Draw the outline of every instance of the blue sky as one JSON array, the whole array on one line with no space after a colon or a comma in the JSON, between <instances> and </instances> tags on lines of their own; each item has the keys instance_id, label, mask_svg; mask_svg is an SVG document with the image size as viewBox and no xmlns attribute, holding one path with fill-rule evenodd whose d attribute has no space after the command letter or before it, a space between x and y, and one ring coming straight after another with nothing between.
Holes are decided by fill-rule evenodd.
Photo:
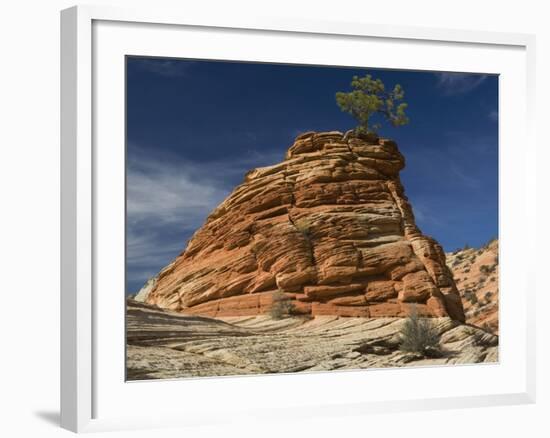
<instances>
[{"instance_id":1,"label":"blue sky","mask_svg":"<svg viewBox=\"0 0 550 438\"><path fill-rule=\"evenodd\" d=\"M410 125L397 128L383 125L379 134L396 140L406 159L406 167L401 173L401 178L413 207L418 225L424 233L433 236L449 251L465 245L479 246L498 234L498 78L494 76L462 73L442 73L354 68L203 61L128 57L127 62L127 293L133 293L184 249L188 240L210 212L240 183L248 169L280 162L296 136L305 131L347 130L355 127L355 121L336 106L334 96L337 91L347 91L352 76L369 73L383 80L388 88L399 82L405 90Z\"/></svg>"}]
</instances>

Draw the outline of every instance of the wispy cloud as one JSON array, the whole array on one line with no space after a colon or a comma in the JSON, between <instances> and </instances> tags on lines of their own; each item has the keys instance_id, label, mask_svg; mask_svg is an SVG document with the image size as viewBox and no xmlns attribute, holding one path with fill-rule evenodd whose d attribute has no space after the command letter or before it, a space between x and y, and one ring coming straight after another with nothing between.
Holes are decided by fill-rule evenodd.
<instances>
[{"instance_id":1,"label":"wispy cloud","mask_svg":"<svg viewBox=\"0 0 550 438\"><path fill-rule=\"evenodd\" d=\"M137 165L129 164L127 179L127 213L129 223L146 222L155 222L163 226L177 223L181 226L194 226L200 218L204 218L204 213L213 209L227 194L227 190L216 184L206 175L200 176L201 169L197 167L191 167L189 163L182 162L178 164L152 160L148 160Z\"/></svg>"},{"instance_id":2,"label":"wispy cloud","mask_svg":"<svg viewBox=\"0 0 550 438\"><path fill-rule=\"evenodd\" d=\"M127 175L127 240L126 253L128 282L134 285L143 283L167 264L184 249L185 242L215 207L227 194L228 190L209 181L198 178L185 163L170 162L143 155L139 158L134 157L128 164ZM136 290L140 286L131 286Z\"/></svg>"},{"instance_id":3,"label":"wispy cloud","mask_svg":"<svg viewBox=\"0 0 550 438\"><path fill-rule=\"evenodd\" d=\"M144 282L166 265L184 249L186 240L203 224L209 214L231 192L235 185L242 181L246 172L252 168L275 163L281 159L278 153L268 153L264 154L254 150L249 151L246 156L232 157L226 160L198 162L189 161L173 156L160 156L155 154L153 149L145 149L132 144L127 171L127 270L128 282L135 284Z\"/></svg>"},{"instance_id":4,"label":"wispy cloud","mask_svg":"<svg viewBox=\"0 0 550 438\"><path fill-rule=\"evenodd\" d=\"M445 95L451 96L450 95L464 94L473 90L482 84L487 79L487 75L468 73L435 73L437 80L437 85Z\"/></svg>"},{"instance_id":5,"label":"wispy cloud","mask_svg":"<svg viewBox=\"0 0 550 438\"><path fill-rule=\"evenodd\" d=\"M127 230L126 242L127 250L127 279L131 286L129 293L135 293L148 279L157 274L160 269L166 265L181 252L186 240L190 235L191 231L182 230L176 235L169 232L167 236L163 235L163 230L158 228L135 227L129 226Z\"/></svg>"},{"instance_id":6,"label":"wispy cloud","mask_svg":"<svg viewBox=\"0 0 550 438\"><path fill-rule=\"evenodd\" d=\"M480 188L480 181L476 178L470 175L469 175L456 165L453 164L449 167L452 173L458 180L460 182L464 185L470 188Z\"/></svg>"},{"instance_id":7,"label":"wispy cloud","mask_svg":"<svg viewBox=\"0 0 550 438\"><path fill-rule=\"evenodd\" d=\"M427 217L423 210L417 206L415 206L413 207L413 211L416 221L418 222L422 222L426 221Z\"/></svg>"},{"instance_id":8,"label":"wispy cloud","mask_svg":"<svg viewBox=\"0 0 550 438\"><path fill-rule=\"evenodd\" d=\"M178 60L150 58L148 59L133 59L132 62L142 70L157 74L166 77L180 77L185 75L195 62L194 61Z\"/></svg>"},{"instance_id":9,"label":"wispy cloud","mask_svg":"<svg viewBox=\"0 0 550 438\"><path fill-rule=\"evenodd\" d=\"M498 138L496 133L486 134L482 133L477 135L465 135L465 131L449 131L444 134L445 154L448 152L455 160L457 159L461 162L469 162L463 158L468 157L477 160L485 159L489 156L493 156L498 150ZM482 161L477 162L482 163Z\"/></svg>"},{"instance_id":10,"label":"wispy cloud","mask_svg":"<svg viewBox=\"0 0 550 438\"><path fill-rule=\"evenodd\" d=\"M499 115L498 110L493 110L491 111L490 111L488 116L490 120L494 121L498 121L499 117Z\"/></svg>"},{"instance_id":11,"label":"wispy cloud","mask_svg":"<svg viewBox=\"0 0 550 438\"><path fill-rule=\"evenodd\" d=\"M417 199L413 205L413 213L415 217L416 223L421 228L425 226L434 226L440 228L445 227L445 223L436 216L433 212L427 205L427 204Z\"/></svg>"}]
</instances>

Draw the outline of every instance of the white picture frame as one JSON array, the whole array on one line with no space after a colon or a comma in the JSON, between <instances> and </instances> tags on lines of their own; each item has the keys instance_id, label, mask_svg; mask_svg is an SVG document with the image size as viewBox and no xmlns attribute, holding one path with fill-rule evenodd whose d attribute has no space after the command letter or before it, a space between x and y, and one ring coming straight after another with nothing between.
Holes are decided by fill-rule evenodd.
<instances>
[{"instance_id":1,"label":"white picture frame","mask_svg":"<svg viewBox=\"0 0 550 438\"><path fill-rule=\"evenodd\" d=\"M534 35L391 26L360 23L322 22L296 18L250 17L243 15L230 21L211 13L207 16L189 14L184 11L139 10L79 5L61 12L61 371L61 426L74 432L202 424L250 417L272 418L284 412L293 418L328 414L335 415L529 403L535 401L535 346L534 273L528 264L514 258L516 253L535 244L535 215L527 209L511 213L514 203L530 201L534 205L535 177L533 125L534 95ZM278 44L266 44L279 39L282 48L289 38L334 38L335 44L407 44L412 50L459 51L454 64L442 57L431 62L440 64L445 71L460 71L460 56L468 58L467 50L483 50L484 59L477 55L481 71L504 74L504 93L501 97L501 125L514 121L514 130L505 125L500 132L505 147L501 157L501 210L502 286L513 285L518 294L514 334L507 328L506 315L514 312L504 291L501 298L502 337L506 336L501 363L493 368L480 366L458 367L453 378L468 376L481 382L501 373L492 385L480 386L480 393L458 388L447 393L444 387L422 395L411 382L410 390L398 389L386 398L352 394L344 388L355 388L364 374L346 373L228 378L126 383L120 380L118 365L125 351L118 352L124 316L124 306L109 306L111 297L100 287L120 275L119 271L110 273L102 268L110 253L109 265L121 271L119 237L105 238L103 210L97 205L121 202L120 171L122 120L120 95L124 78L110 70L124 63L120 54L178 55L162 36L185 28L182 39L200 31L200 37L231 31L236 41L249 41L247 55L243 44L235 44L234 59L255 60L254 40L265 36L262 52L272 50L273 59L296 61L291 51L277 52ZM269 387L274 393L270 404L251 402L227 411L199 397L195 398L192 412L180 406L168 411L160 404L146 416L133 410L129 402L127 412L113 408L141 395L145 401L166 393L169 401L186 384L186 391L216 391L220 394L236 390L250 396ZM297 400L295 405L285 406L284 397L275 390L286 385L299 386L311 391L311 397ZM428 369L416 370L399 369L397 378L406 379L409 372L416 380L432 374L435 380L449 378L451 372ZM508 161L506 145L520 138L525 151L515 163ZM384 65L381 57L376 66L400 68L430 67L405 59ZM108 140L113 154L112 168L106 168L105 155L96 153ZM109 91L119 100L109 103L108 115L99 89ZM316 393L314 389L325 382L336 389L329 396ZM518 168L514 187L505 178L514 163ZM219 56L224 47L213 44L205 58ZM117 187L109 195L102 189L105 179ZM520 223L525 223L521 240L514 235ZM127 53L127 40L140 45L139 54L135 46ZM516 348L514 365L505 353ZM107 118L117 124L104 129L103 119ZM316 55L313 48L310 63L329 53ZM194 46L195 55L208 47ZM105 333L114 333L112 346ZM367 372L369 381L376 393L372 375ZM132 390L124 396L125 389L107 389L115 386ZM132 38L124 38L120 32L131 32ZM344 58L332 60L337 64L345 62ZM147 29L147 39L138 36ZM392 376L390 371L383 370L383 376Z\"/></svg>"}]
</instances>

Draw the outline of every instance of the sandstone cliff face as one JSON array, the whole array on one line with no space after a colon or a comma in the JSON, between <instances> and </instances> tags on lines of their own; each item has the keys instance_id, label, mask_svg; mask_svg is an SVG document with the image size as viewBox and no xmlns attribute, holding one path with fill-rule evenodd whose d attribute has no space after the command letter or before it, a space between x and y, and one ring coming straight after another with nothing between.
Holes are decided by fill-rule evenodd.
<instances>
[{"instance_id":1,"label":"sandstone cliff face","mask_svg":"<svg viewBox=\"0 0 550 438\"><path fill-rule=\"evenodd\" d=\"M356 136L350 133L331 132L311 133L298 136L282 163L250 171L243 182L211 213L206 222L193 236L184 252L157 276L145 299L147 303L178 312L219 317L265 314L271 306L273 291L281 290L292 300L297 312L304 314L375 317L406 317L413 303L421 315L465 320L461 300L441 247L434 239L423 235L417 227L399 178L399 172L404 166L404 159L394 142L372 136Z\"/></svg>"},{"instance_id":2,"label":"sandstone cliff face","mask_svg":"<svg viewBox=\"0 0 550 438\"><path fill-rule=\"evenodd\" d=\"M467 323L475 325L495 334L499 333L498 309L499 303L499 272L498 253L499 245L498 240L493 240L481 248L467 248L447 254L447 264L453 273L456 285L462 298Z\"/></svg>"}]
</instances>

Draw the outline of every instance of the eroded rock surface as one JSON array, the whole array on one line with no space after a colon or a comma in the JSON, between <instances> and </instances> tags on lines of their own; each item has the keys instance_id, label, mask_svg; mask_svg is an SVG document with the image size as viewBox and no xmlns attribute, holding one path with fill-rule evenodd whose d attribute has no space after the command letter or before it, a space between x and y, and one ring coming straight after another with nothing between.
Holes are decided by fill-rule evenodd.
<instances>
[{"instance_id":1,"label":"eroded rock surface","mask_svg":"<svg viewBox=\"0 0 550 438\"><path fill-rule=\"evenodd\" d=\"M481 248L466 248L447 254L447 263L454 275L454 279L464 304L466 322L482 328L495 334L499 334L499 244L498 240L494 239Z\"/></svg>"},{"instance_id":2,"label":"eroded rock surface","mask_svg":"<svg viewBox=\"0 0 550 438\"><path fill-rule=\"evenodd\" d=\"M414 304L421 315L464 321L464 315L461 300L441 247L435 240L422 234L416 225L398 173L404 166L404 159L394 142L374 136L358 137L350 133L330 132L317 133L309 132L298 137L280 164L248 171L244 181L211 213L206 222L194 235L183 252L148 285L145 302L179 312L217 317L259 315L269 310L274 291L281 290L291 299L297 312L304 314L367 317L395 317L407 315Z\"/></svg>"},{"instance_id":3,"label":"eroded rock surface","mask_svg":"<svg viewBox=\"0 0 550 438\"><path fill-rule=\"evenodd\" d=\"M482 330L445 317L430 319L440 336L440 354L432 358L399 350L400 332L406 318L347 318L333 315L310 317L298 316L275 321L267 315L228 317L222 320L167 311L146 304L129 301L127 315L127 380L133 380L297 372L411 366L429 366L498 361L498 337Z\"/></svg>"}]
</instances>

